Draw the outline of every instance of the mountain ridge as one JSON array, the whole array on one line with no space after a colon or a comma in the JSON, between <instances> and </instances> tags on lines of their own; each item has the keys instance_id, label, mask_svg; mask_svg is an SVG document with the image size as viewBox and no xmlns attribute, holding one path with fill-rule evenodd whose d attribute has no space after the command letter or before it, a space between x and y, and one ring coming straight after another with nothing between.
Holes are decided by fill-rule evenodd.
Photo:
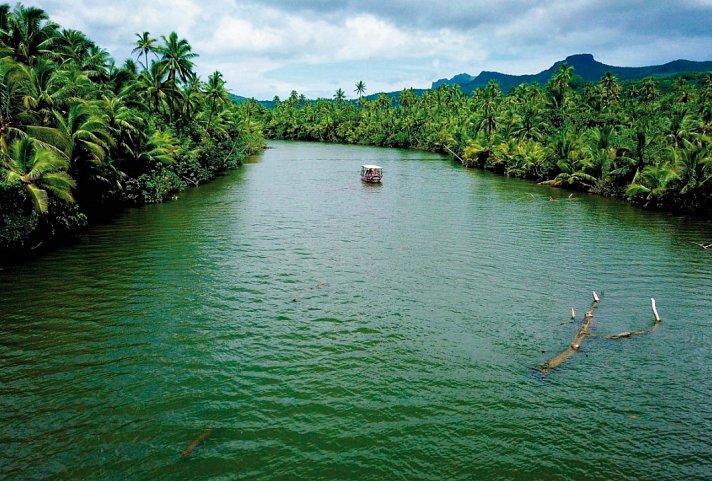
<instances>
[{"instance_id":1,"label":"mountain ridge","mask_svg":"<svg viewBox=\"0 0 712 481\"><path fill-rule=\"evenodd\" d=\"M565 63L574 68L574 74L581 77L585 81L598 81L605 73L610 72L616 76L619 81L636 80L653 76L670 76L690 72L712 72L712 61L693 61L682 59L674 60L665 64L639 67L621 67L604 64L596 60L592 54L586 53L571 55L562 60L556 62L547 69L535 74L514 75L491 71L482 71L477 77L466 73L459 74L449 79L440 79L432 83L431 88L435 89L442 85L459 85L465 93L469 93L478 88L485 87L491 79L497 81L504 92L523 83L536 83L545 85L561 64Z\"/></svg>"}]
</instances>

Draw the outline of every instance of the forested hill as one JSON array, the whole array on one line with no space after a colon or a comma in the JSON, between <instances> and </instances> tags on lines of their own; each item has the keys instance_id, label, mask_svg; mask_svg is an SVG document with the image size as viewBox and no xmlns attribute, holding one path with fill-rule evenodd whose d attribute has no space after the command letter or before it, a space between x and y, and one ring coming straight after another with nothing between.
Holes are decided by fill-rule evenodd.
<instances>
[{"instance_id":1,"label":"forested hill","mask_svg":"<svg viewBox=\"0 0 712 481\"><path fill-rule=\"evenodd\" d=\"M478 88L484 87L492 80L496 80L504 92L523 83L546 85L561 64L565 63L574 68L575 73L585 81L597 82L605 73L610 72L616 76L619 81L636 80L654 76L658 77L671 76L688 72L712 72L712 61L699 62L686 60L676 60L662 65L639 67L620 67L608 65L597 61L591 54L580 54L567 57L565 60L557 62L548 69L536 74L526 75L510 75L497 72L484 71L475 77L468 74L459 74L450 79L440 79L432 84L433 89L443 85L460 85L463 91L468 94Z\"/></svg>"}]
</instances>

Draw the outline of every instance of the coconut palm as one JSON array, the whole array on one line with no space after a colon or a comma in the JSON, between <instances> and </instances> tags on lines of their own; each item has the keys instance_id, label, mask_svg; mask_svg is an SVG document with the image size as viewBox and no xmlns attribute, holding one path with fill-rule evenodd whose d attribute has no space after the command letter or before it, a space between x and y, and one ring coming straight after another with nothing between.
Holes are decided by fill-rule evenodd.
<instances>
[{"instance_id":1,"label":"coconut palm","mask_svg":"<svg viewBox=\"0 0 712 481\"><path fill-rule=\"evenodd\" d=\"M146 123L145 119L134 110L126 106L122 98L117 96L103 96L101 100L96 103L103 115L103 119L108 129L111 138L115 140L117 147L122 150L131 150L135 147Z\"/></svg>"},{"instance_id":2,"label":"coconut palm","mask_svg":"<svg viewBox=\"0 0 712 481\"><path fill-rule=\"evenodd\" d=\"M61 33L61 40L58 49L58 53L61 60L61 63L72 62L78 65L81 64L83 58L88 54L89 48L95 45L85 34L79 31L71 29L64 29Z\"/></svg>"},{"instance_id":3,"label":"coconut palm","mask_svg":"<svg viewBox=\"0 0 712 481\"><path fill-rule=\"evenodd\" d=\"M204 85L196 73L192 73L181 92L182 104L182 110L181 114L184 118L191 119L195 118L196 113L202 108L205 101L203 91Z\"/></svg>"},{"instance_id":4,"label":"coconut palm","mask_svg":"<svg viewBox=\"0 0 712 481\"><path fill-rule=\"evenodd\" d=\"M552 114L552 123L558 126L562 124L564 119L564 113L570 88L570 83L573 77L573 67L569 66L563 62L552 76L547 85L550 95Z\"/></svg>"},{"instance_id":5,"label":"coconut palm","mask_svg":"<svg viewBox=\"0 0 712 481\"><path fill-rule=\"evenodd\" d=\"M480 118L478 122L477 129L479 131L483 131L487 136L491 136L495 131L497 127L497 122L499 111L499 106L496 97L486 97L480 106Z\"/></svg>"},{"instance_id":6,"label":"coconut palm","mask_svg":"<svg viewBox=\"0 0 712 481\"><path fill-rule=\"evenodd\" d=\"M198 54L192 52L192 48L186 39L179 39L176 32L171 32L168 37L164 36L161 37L164 43L163 45L157 48L157 52L161 55L160 64L164 71L168 73L167 81L175 86L177 77L184 83L188 80L194 67L192 59L198 57Z\"/></svg>"},{"instance_id":7,"label":"coconut palm","mask_svg":"<svg viewBox=\"0 0 712 481\"><path fill-rule=\"evenodd\" d=\"M657 99L659 95L659 91L657 86L657 82L652 78L647 78L642 81L639 92L640 97L644 104L649 104L653 102Z\"/></svg>"},{"instance_id":8,"label":"coconut palm","mask_svg":"<svg viewBox=\"0 0 712 481\"><path fill-rule=\"evenodd\" d=\"M218 105L224 105L229 99L227 90L225 88L225 82L222 77L222 74L218 71L216 71L209 76L204 92L210 103L210 112L206 129L210 127L211 122Z\"/></svg>"},{"instance_id":9,"label":"coconut palm","mask_svg":"<svg viewBox=\"0 0 712 481\"><path fill-rule=\"evenodd\" d=\"M544 116L544 109L542 104L538 102L529 99L525 99L521 103L517 104L513 107L517 114L516 122L512 131L512 135L521 138L542 141L545 135L545 130L548 126Z\"/></svg>"},{"instance_id":10,"label":"coconut palm","mask_svg":"<svg viewBox=\"0 0 712 481\"><path fill-rule=\"evenodd\" d=\"M22 64L17 64L17 80L23 93L22 102L24 109L19 115L21 121L27 124L48 125L52 122L56 104L63 99L61 94L62 89L68 85L62 80L54 63L44 59L38 59L33 67Z\"/></svg>"},{"instance_id":11,"label":"coconut palm","mask_svg":"<svg viewBox=\"0 0 712 481\"><path fill-rule=\"evenodd\" d=\"M87 160L98 163L104 160L108 150L114 143L104 116L87 104L75 103L69 109L66 115L55 113L57 129L63 136L65 142L58 144L63 150L72 165L83 160Z\"/></svg>"},{"instance_id":12,"label":"coconut palm","mask_svg":"<svg viewBox=\"0 0 712 481\"><path fill-rule=\"evenodd\" d=\"M620 86L615 75L610 72L606 72L601 78L599 84L601 86L604 96L604 101L607 106L619 100L621 91Z\"/></svg>"},{"instance_id":13,"label":"coconut palm","mask_svg":"<svg viewBox=\"0 0 712 481\"><path fill-rule=\"evenodd\" d=\"M359 81L355 84L355 88L354 92L356 92L359 97L363 96L367 90L366 85L363 81Z\"/></svg>"},{"instance_id":14,"label":"coconut palm","mask_svg":"<svg viewBox=\"0 0 712 481\"><path fill-rule=\"evenodd\" d=\"M69 175L66 170L68 166L67 160L55 151L39 147L33 139L26 137L12 142L9 149L0 153L5 182L21 182L29 193L37 211L44 214L48 211L49 194L66 201L74 202L72 191L76 186L75 182Z\"/></svg>"},{"instance_id":15,"label":"coconut palm","mask_svg":"<svg viewBox=\"0 0 712 481\"><path fill-rule=\"evenodd\" d=\"M9 56L19 62L29 65L34 64L38 56L52 54L52 49L62 44L58 25L50 20L45 11L36 7L26 7L18 3L6 16L3 20L6 24L2 34L2 41L8 49Z\"/></svg>"},{"instance_id":16,"label":"coconut palm","mask_svg":"<svg viewBox=\"0 0 712 481\"><path fill-rule=\"evenodd\" d=\"M504 173L509 176L528 178L541 179L545 156L544 147L538 142L534 140L523 138L518 139L510 139L508 142L501 144L494 149L494 157L507 157L507 165Z\"/></svg>"},{"instance_id":17,"label":"coconut palm","mask_svg":"<svg viewBox=\"0 0 712 481\"><path fill-rule=\"evenodd\" d=\"M699 135L694 135L694 141L690 141L683 139L681 148L672 150L674 165L679 176L681 186L680 191L681 194L693 193L697 190L705 185L712 177L707 166L711 165L712 157L712 152L710 148L712 145L712 139Z\"/></svg>"},{"instance_id":18,"label":"coconut palm","mask_svg":"<svg viewBox=\"0 0 712 481\"><path fill-rule=\"evenodd\" d=\"M148 61L148 57L149 53L155 53L157 50L156 42L157 44L157 39L151 38L149 32L143 32L142 34L136 33L135 35L139 38L136 42L136 47L132 50L132 54L135 54L139 60L142 55L144 56L144 71L147 71L149 67Z\"/></svg>"},{"instance_id":19,"label":"coconut palm","mask_svg":"<svg viewBox=\"0 0 712 481\"><path fill-rule=\"evenodd\" d=\"M7 142L24 133L21 129L22 124L19 118L19 113L23 110L22 103L22 99L25 92L22 89L23 74L17 63L6 59L3 66L5 68L0 68L0 150L8 148Z\"/></svg>"},{"instance_id":20,"label":"coconut palm","mask_svg":"<svg viewBox=\"0 0 712 481\"><path fill-rule=\"evenodd\" d=\"M96 82L105 81L108 76L108 71L111 66L115 67L114 62L110 55L106 50L92 44L88 49L80 64L80 69L87 74L90 79Z\"/></svg>"},{"instance_id":21,"label":"coconut palm","mask_svg":"<svg viewBox=\"0 0 712 481\"><path fill-rule=\"evenodd\" d=\"M89 165L99 165L105 158L108 150L114 143L104 117L97 113L97 109L86 103L73 103L66 114L59 112L53 112L56 127L26 126L27 133L47 146L52 146L56 152L68 161L70 171L81 170Z\"/></svg>"},{"instance_id":22,"label":"coconut palm","mask_svg":"<svg viewBox=\"0 0 712 481\"><path fill-rule=\"evenodd\" d=\"M180 151L180 145L177 139L167 131L154 130L150 133L140 149L135 152L136 156L135 160L143 163L147 165L168 164L174 163L176 157Z\"/></svg>"},{"instance_id":23,"label":"coconut palm","mask_svg":"<svg viewBox=\"0 0 712 481\"><path fill-rule=\"evenodd\" d=\"M637 172L633 180L626 190L626 194L631 197L645 196L644 198L646 207L652 201L658 200L669 194L673 183L679 179L679 175L673 166L668 163L646 166L643 170Z\"/></svg>"},{"instance_id":24,"label":"coconut palm","mask_svg":"<svg viewBox=\"0 0 712 481\"><path fill-rule=\"evenodd\" d=\"M338 102L340 103L344 101L345 99L346 94L345 93L340 87L335 93L334 95L334 99Z\"/></svg>"},{"instance_id":25,"label":"coconut palm","mask_svg":"<svg viewBox=\"0 0 712 481\"><path fill-rule=\"evenodd\" d=\"M149 111L157 113L163 110L163 107L178 96L177 89L172 85L164 81L164 70L162 65L156 61L151 64L149 70L139 75L137 83L131 88L144 99L144 105L148 105Z\"/></svg>"}]
</instances>

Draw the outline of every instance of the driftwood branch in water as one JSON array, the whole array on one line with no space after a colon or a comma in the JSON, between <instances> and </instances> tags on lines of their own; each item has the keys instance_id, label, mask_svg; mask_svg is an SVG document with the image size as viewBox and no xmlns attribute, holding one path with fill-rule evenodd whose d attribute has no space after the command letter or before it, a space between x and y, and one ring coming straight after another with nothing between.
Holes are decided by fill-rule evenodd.
<instances>
[{"instance_id":1,"label":"driftwood branch in water","mask_svg":"<svg viewBox=\"0 0 712 481\"><path fill-rule=\"evenodd\" d=\"M185 176L180 176L185 180L193 184L196 186L200 185L199 184L199 182L197 180L193 179L191 179Z\"/></svg>"},{"instance_id":2,"label":"driftwood branch in water","mask_svg":"<svg viewBox=\"0 0 712 481\"><path fill-rule=\"evenodd\" d=\"M657 323L661 322L661 320L656 308L656 302L654 298L651 298L651 304L652 310L654 314L654 318L656 322Z\"/></svg>"},{"instance_id":3,"label":"driftwood branch in water","mask_svg":"<svg viewBox=\"0 0 712 481\"><path fill-rule=\"evenodd\" d=\"M590 330L589 330L594 310L601 301L594 291L593 293L594 302L592 302L591 309L585 313L583 322L575 337L566 349L558 355L548 360L539 370L544 373L547 373L559 366L575 353L580 347L585 338L591 336ZM575 314L572 307L572 315Z\"/></svg>"},{"instance_id":4,"label":"driftwood branch in water","mask_svg":"<svg viewBox=\"0 0 712 481\"><path fill-rule=\"evenodd\" d=\"M656 307L656 303L654 298L651 298L651 305L654 316L654 321L653 325L646 329L625 332L617 334L604 337L604 339L618 339L627 338L649 333L656 329L662 321L659 316Z\"/></svg>"},{"instance_id":5,"label":"driftwood branch in water","mask_svg":"<svg viewBox=\"0 0 712 481\"><path fill-rule=\"evenodd\" d=\"M550 359L539 368L539 372L547 373L559 366L575 353L579 349L582 342L588 337L593 336L589 330L594 310L600 302L600 298L594 290L592 293L593 298L593 302L590 310L586 312L583 322L575 337L568 347L558 355ZM627 338L649 333L656 329L662 321L657 311L655 299L651 297L651 305L654 317L654 321L653 325L646 329L624 332L617 334L603 337L603 339L618 339ZM575 315L572 307L572 319Z\"/></svg>"},{"instance_id":6,"label":"driftwood branch in water","mask_svg":"<svg viewBox=\"0 0 712 481\"><path fill-rule=\"evenodd\" d=\"M455 157L464 165L465 163L465 161L457 154L446 145L444 145L445 149L449 152Z\"/></svg>"},{"instance_id":7,"label":"driftwood branch in water","mask_svg":"<svg viewBox=\"0 0 712 481\"><path fill-rule=\"evenodd\" d=\"M199 446L203 442L212 434L213 430L212 428L207 430L195 439L191 443L181 454L181 458L187 458L193 450Z\"/></svg>"}]
</instances>

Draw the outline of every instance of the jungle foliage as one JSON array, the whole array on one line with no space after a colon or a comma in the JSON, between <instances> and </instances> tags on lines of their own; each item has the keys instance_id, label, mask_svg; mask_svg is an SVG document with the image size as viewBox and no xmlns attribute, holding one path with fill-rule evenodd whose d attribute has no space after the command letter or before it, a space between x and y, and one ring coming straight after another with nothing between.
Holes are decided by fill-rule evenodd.
<instances>
[{"instance_id":1,"label":"jungle foliage","mask_svg":"<svg viewBox=\"0 0 712 481\"><path fill-rule=\"evenodd\" d=\"M240 163L245 156L256 152L264 146L263 128L254 115L258 107L251 101L239 106L230 101L221 72L215 71L205 83L196 76L194 61L197 57L187 40L179 38L174 32L156 39L147 32L136 34L135 62L132 58L119 67L107 52L79 31L62 28L38 7L0 5L0 254L32 248L58 236L76 231L91 219L103 216L120 206L164 201L188 185L197 185Z\"/></svg>"},{"instance_id":2,"label":"jungle foliage","mask_svg":"<svg viewBox=\"0 0 712 481\"><path fill-rule=\"evenodd\" d=\"M341 88L332 99L306 100L295 91L285 100L275 99L275 106L265 112L264 121L267 136L272 138L338 142L420 149L452 154L467 167L483 168L507 175L577 190L624 198L647 207L693 212L709 216L712 212L712 74L688 74L669 79L647 79L623 84L609 72L596 83L584 83L574 89L575 74L572 67L563 62L545 87L534 84L518 85L505 95L494 81L466 96L458 86L444 85L419 95L412 89L403 90L394 99L382 94L372 99L361 97L356 101L346 101ZM363 89L357 84L359 96Z\"/></svg>"}]
</instances>

